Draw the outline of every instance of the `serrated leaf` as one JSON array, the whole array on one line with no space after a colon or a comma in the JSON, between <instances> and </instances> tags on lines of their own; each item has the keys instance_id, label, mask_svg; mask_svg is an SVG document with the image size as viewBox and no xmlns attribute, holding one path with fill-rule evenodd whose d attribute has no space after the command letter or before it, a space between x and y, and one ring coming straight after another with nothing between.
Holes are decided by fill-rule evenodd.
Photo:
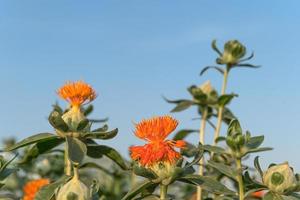
<instances>
[{"instance_id":1,"label":"serrated leaf","mask_svg":"<svg viewBox=\"0 0 300 200\"><path fill-rule=\"evenodd\" d=\"M6 151L10 151L15 150L22 147L30 145L37 142L50 140L54 138L58 138L58 136L50 133L39 133L41 134L37 134L24 139L21 141L11 146L4 150Z\"/></svg>"},{"instance_id":2,"label":"serrated leaf","mask_svg":"<svg viewBox=\"0 0 300 200\"><path fill-rule=\"evenodd\" d=\"M83 142L76 138L67 136L66 139L67 142L68 156L71 162L73 162L73 164L78 165L81 163L84 158L84 157L87 153L87 148L85 144Z\"/></svg>"},{"instance_id":3,"label":"serrated leaf","mask_svg":"<svg viewBox=\"0 0 300 200\"><path fill-rule=\"evenodd\" d=\"M100 156L104 155L109 158L113 161L124 170L128 169L128 168L124 160L120 154L114 149L110 147L103 145L88 145L87 148L87 155L89 156L93 155L98 156L98 155Z\"/></svg>"}]
</instances>

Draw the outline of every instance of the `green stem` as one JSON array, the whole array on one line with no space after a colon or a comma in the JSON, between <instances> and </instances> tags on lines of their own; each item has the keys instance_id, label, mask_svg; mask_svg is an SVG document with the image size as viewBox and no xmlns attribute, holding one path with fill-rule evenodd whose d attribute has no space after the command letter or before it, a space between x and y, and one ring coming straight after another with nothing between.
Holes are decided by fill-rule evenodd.
<instances>
[{"instance_id":1,"label":"green stem","mask_svg":"<svg viewBox=\"0 0 300 200\"><path fill-rule=\"evenodd\" d=\"M65 152L64 156L65 164L65 173L67 176L71 176L71 168L72 166L70 161L68 157L68 147L66 142L65 145Z\"/></svg>"},{"instance_id":2,"label":"green stem","mask_svg":"<svg viewBox=\"0 0 300 200\"><path fill-rule=\"evenodd\" d=\"M160 187L160 200L167 200L167 194L168 186L166 185L161 184Z\"/></svg>"},{"instance_id":3,"label":"green stem","mask_svg":"<svg viewBox=\"0 0 300 200\"><path fill-rule=\"evenodd\" d=\"M199 140L202 145L204 145L205 141L205 133L206 123L208 111L207 107L206 106L203 110L202 115L200 128L199 135ZM199 163L199 175L202 176L203 176L204 172L204 158L202 157ZM197 189L197 200L201 200L202 198L202 190L201 186L198 186Z\"/></svg>"},{"instance_id":4,"label":"green stem","mask_svg":"<svg viewBox=\"0 0 300 200\"><path fill-rule=\"evenodd\" d=\"M216 126L214 137L213 145L216 145L216 139L219 137L222 123L223 116L224 106L219 106L218 113L217 125ZM224 69L223 81L221 93L221 95L224 95L226 91L227 83L228 79L228 75L230 67L231 66L227 66L225 70Z\"/></svg>"},{"instance_id":5,"label":"green stem","mask_svg":"<svg viewBox=\"0 0 300 200\"><path fill-rule=\"evenodd\" d=\"M237 158L236 163L238 172L237 179L239 187L239 200L244 200L244 185L242 175L242 169L241 158Z\"/></svg>"}]
</instances>

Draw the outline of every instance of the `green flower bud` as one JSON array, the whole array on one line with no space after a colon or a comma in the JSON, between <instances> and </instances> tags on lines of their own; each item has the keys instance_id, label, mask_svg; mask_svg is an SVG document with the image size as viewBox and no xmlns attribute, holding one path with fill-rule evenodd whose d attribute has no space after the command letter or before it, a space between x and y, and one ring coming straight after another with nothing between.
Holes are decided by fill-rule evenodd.
<instances>
[{"instance_id":1,"label":"green flower bud","mask_svg":"<svg viewBox=\"0 0 300 200\"><path fill-rule=\"evenodd\" d=\"M297 183L296 177L295 176L292 170L288 164L287 162L282 164L281 164L270 167L264 174L263 177L263 182L270 190L279 194L284 194L285 191L290 188L296 185Z\"/></svg>"},{"instance_id":2,"label":"green flower bud","mask_svg":"<svg viewBox=\"0 0 300 200\"><path fill-rule=\"evenodd\" d=\"M82 112L80 108L81 107L77 107L73 106L70 110L63 115L62 118L72 131L76 131L79 124L82 120L86 119L86 118Z\"/></svg>"},{"instance_id":3,"label":"green flower bud","mask_svg":"<svg viewBox=\"0 0 300 200\"><path fill-rule=\"evenodd\" d=\"M200 86L201 91L205 94L207 95L211 95L210 94L214 89L212 86L210 81L209 80L205 82L201 85Z\"/></svg>"},{"instance_id":4,"label":"green flower bud","mask_svg":"<svg viewBox=\"0 0 300 200\"><path fill-rule=\"evenodd\" d=\"M79 180L78 176L75 175L71 180L59 189L56 199L59 200L67 200L71 198L72 197L76 197L77 200L91 200L91 197L89 188L83 183Z\"/></svg>"},{"instance_id":5,"label":"green flower bud","mask_svg":"<svg viewBox=\"0 0 300 200\"><path fill-rule=\"evenodd\" d=\"M166 179L172 176L174 172L176 166L175 165L168 162L160 162L156 164L155 164L149 168L158 176L158 177L162 179Z\"/></svg>"},{"instance_id":6,"label":"green flower bud","mask_svg":"<svg viewBox=\"0 0 300 200\"><path fill-rule=\"evenodd\" d=\"M217 59L217 63L220 64L227 64L232 65L237 64L240 59L245 56L246 52L246 47L236 40L230 40L232 41L228 41L224 46L224 51L221 57Z\"/></svg>"}]
</instances>

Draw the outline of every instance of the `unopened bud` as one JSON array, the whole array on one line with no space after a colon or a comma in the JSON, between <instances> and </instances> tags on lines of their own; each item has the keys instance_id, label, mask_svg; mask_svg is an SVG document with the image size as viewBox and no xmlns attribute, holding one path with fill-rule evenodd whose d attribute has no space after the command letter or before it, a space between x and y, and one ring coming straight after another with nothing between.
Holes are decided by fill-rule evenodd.
<instances>
[{"instance_id":1,"label":"unopened bud","mask_svg":"<svg viewBox=\"0 0 300 200\"><path fill-rule=\"evenodd\" d=\"M81 182L77 176L74 176L72 179L63 186L60 189L56 198L58 200L67 200L73 198L79 200L91 200L90 194L90 190L89 189L85 184Z\"/></svg>"},{"instance_id":2,"label":"unopened bud","mask_svg":"<svg viewBox=\"0 0 300 200\"><path fill-rule=\"evenodd\" d=\"M221 57L217 59L217 63L220 64L227 64L232 65L237 64L240 59L245 56L246 52L246 47L236 40L230 40L232 41L228 41L224 46L224 51Z\"/></svg>"},{"instance_id":3,"label":"unopened bud","mask_svg":"<svg viewBox=\"0 0 300 200\"><path fill-rule=\"evenodd\" d=\"M275 192L279 194L284 194L285 191L290 188L294 186L298 183L297 182L294 174L287 162L282 164L281 164L270 167L264 174L263 179L264 184L272 191Z\"/></svg>"}]
</instances>

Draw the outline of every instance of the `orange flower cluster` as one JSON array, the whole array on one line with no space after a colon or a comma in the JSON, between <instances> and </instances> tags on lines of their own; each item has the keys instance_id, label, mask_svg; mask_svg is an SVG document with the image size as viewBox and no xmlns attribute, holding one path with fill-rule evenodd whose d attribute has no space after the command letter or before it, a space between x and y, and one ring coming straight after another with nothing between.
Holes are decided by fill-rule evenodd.
<instances>
[{"instance_id":1,"label":"orange flower cluster","mask_svg":"<svg viewBox=\"0 0 300 200\"><path fill-rule=\"evenodd\" d=\"M166 138L169 134L175 130L178 124L177 120L176 120L169 116L165 116L161 117L155 117L151 119L144 120L136 125L135 135L140 138L147 141L149 143L142 146L133 146L129 148L132 159L138 161L142 165L146 167L150 167L155 164L161 162L167 162L173 164L181 157L180 153L174 150L174 147L182 148L187 144L181 140L176 141L170 140L166 140Z\"/></svg>"},{"instance_id":2,"label":"orange flower cluster","mask_svg":"<svg viewBox=\"0 0 300 200\"><path fill-rule=\"evenodd\" d=\"M92 101L96 98L96 94L94 90L91 86L86 83L82 81L79 81L75 82L68 82L57 91L57 94L63 99L67 101L73 106L78 107L82 105L84 103L88 103Z\"/></svg>"},{"instance_id":3,"label":"orange flower cluster","mask_svg":"<svg viewBox=\"0 0 300 200\"><path fill-rule=\"evenodd\" d=\"M23 189L24 193L24 195L23 200L34 200L36 193L44 186L49 184L51 182L47 179L40 179L36 180L30 181L27 183L26 184Z\"/></svg>"}]
</instances>

